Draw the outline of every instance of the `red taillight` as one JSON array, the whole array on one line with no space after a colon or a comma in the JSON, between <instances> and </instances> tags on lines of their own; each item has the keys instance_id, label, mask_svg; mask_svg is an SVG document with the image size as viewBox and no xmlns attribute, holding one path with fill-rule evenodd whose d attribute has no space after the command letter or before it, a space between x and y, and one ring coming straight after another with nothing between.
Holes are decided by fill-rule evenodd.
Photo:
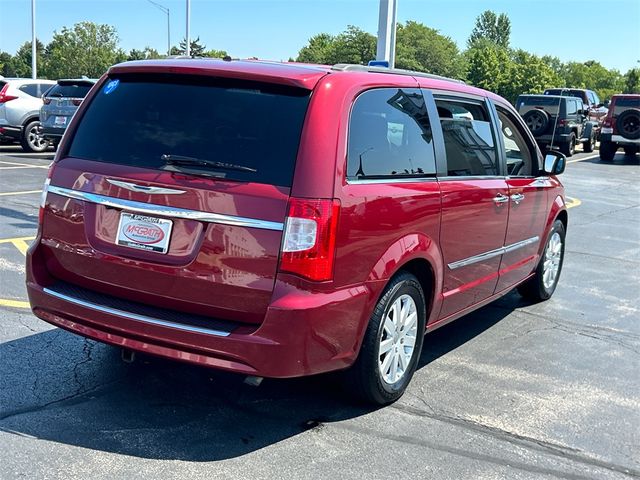
<instances>
[{"instance_id":1,"label":"red taillight","mask_svg":"<svg viewBox=\"0 0 640 480\"><path fill-rule=\"evenodd\" d=\"M566 126L568 123L569 122L565 119L560 119L559 121L558 119L557 125L563 127L561 126Z\"/></svg>"},{"instance_id":2,"label":"red taillight","mask_svg":"<svg viewBox=\"0 0 640 480\"><path fill-rule=\"evenodd\" d=\"M72 101L73 105L78 106L82 103L82 99L72 99Z\"/></svg>"},{"instance_id":3,"label":"red taillight","mask_svg":"<svg viewBox=\"0 0 640 480\"><path fill-rule=\"evenodd\" d=\"M53 162L49 167L41 195L41 199L40 204L38 220L39 225L43 225L42 224L48 191L53 169Z\"/></svg>"},{"instance_id":4,"label":"red taillight","mask_svg":"<svg viewBox=\"0 0 640 480\"><path fill-rule=\"evenodd\" d=\"M51 102L51 98L43 97L42 99L44 104L47 105L49 105Z\"/></svg>"},{"instance_id":5,"label":"red taillight","mask_svg":"<svg viewBox=\"0 0 640 480\"><path fill-rule=\"evenodd\" d=\"M9 95L6 93L8 89L9 85L10 84L5 84L1 90L0 91L0 104L5 103L7 102L18 98L17 96Z\"/></svg>"},{"instance_id":6,"label":"red taillight","mask_svg":"<svg viewBox=\"0 0 640 480\"><path fill-rule=\"evenodd\" d=\"M332 279L335 251L336 235L340 205L339 200L319 199L303 199L291 198L289 202L289 210L285 225L282 254L280 265L280 270L295 274L316 281L324 281Z\"/></svg>"}]
</instances>

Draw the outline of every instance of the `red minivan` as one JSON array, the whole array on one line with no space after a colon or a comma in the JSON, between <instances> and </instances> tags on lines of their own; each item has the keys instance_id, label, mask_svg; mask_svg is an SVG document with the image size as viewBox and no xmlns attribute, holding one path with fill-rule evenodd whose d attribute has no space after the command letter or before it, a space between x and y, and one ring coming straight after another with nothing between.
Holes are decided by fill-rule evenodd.
<instances>
[{"instance_id":1,"label":"red minivan","mask_svg":"<svg viewBox=\"0 0 640 480\"><path fill-rule=\"evenodd\" d=\"M543 158L525 124L507 100L454 80L413 72L351 65L321 66L253 61L220 61L204 59L171 59L117 64L93 87L68 127L48 175L42 200L39 231L27 257L27 288L33 312L44 321L81 335L120 347L258 377L293 377L345 369L346 384L367 401L385 404L400 398L417 367L425 333L488 303L516 287L527 297L538 301L552 296L562 267L567 216L563 188L556 175L563 172L567 159L553 151Z\"/></svg>"}]
</instances>

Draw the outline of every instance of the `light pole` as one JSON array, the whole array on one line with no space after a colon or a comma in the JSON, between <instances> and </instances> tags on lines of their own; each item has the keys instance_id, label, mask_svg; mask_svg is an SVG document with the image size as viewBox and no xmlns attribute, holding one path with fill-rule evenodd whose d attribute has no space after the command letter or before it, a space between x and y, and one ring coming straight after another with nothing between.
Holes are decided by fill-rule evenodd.
<instances>
[{"instance_id":1,"label":"light pole","mask_svg":"<svg viewBox=\"0 0 640 480\"><path fill-rule=\"evenodd\" d=\"M190 56L190 0L186 0L186 48L185 52L186 56Z\"/></svg>"},{"instance_id":2,"label":"light pole","mask_svg":"<svg viewBox=\"0 0 640 480\"><path fill-rule=\"evenodd\" d=\"M32 78L35 79L37 78L37 60L36 58L37 54L36 41L35 18L36 13L35 4L35 0L31 0L32 26Z\"/></svg>"},{"instance_id":3,"label":"light pole","mask_svg":"<svg viewBox=\"0 0 640 480\"><path fill-rule=\"evenodd\" d=\"M170 31L170 9L152 0L147 0L148 2L152 4L165 13L166 13L167 17L167 55L170 55L171 50Z\"/></svg>"},{"instance_id":4,"label":"light pole","mask_svg":"<svg viewBox=\"0 0 640 480\"><path fill-rule=\"evenodd\" d=\"M397 0L380 0L379 15L379 20L376 61L388 61L390 68L394 68L395 60L395 47Z\"/></svg>"}]
</instances>

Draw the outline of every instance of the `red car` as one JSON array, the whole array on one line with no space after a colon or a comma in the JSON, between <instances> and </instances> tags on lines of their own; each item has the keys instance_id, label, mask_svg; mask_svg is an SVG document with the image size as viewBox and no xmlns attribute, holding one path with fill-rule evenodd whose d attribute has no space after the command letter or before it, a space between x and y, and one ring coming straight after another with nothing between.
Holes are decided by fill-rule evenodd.
<instances>
[{"instance_id":1,"label":"red car","mask_svg":"<svg viewBox=\"0 0 640 480\"><path fill-rule=\"evenodd\" d=\"M43 195L39 231L27 257L27 288L33 311L39 318L72 332L120 347L258 377L293 377L345 369L346 384L367 401L385 404L400 398L417 367L424 334L484 305L516 288L536 301L552 296L562 268L567 217L563 188L556 176L565 169L565 156L551 151L544 159L524 122L505 99L459 82L415 72L345 65L331 67L249 61L179 59L116 64L93 88L70 123L50 170Z\"/></svg>"}]
</instances>

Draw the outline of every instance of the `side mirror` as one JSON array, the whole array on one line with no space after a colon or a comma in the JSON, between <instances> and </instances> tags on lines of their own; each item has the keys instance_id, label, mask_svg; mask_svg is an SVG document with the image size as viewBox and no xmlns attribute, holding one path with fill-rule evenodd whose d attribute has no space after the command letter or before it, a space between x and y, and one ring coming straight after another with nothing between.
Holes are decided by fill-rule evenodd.
<instances>
[{"instance_id":1,"label":"side mirror","mask_svg":"<svg viewBox=\"0 0 640 480\"><path fill-rule=\"evenodd\" d=\"M565 155L559 152L555 151L549 151L545 154L544 163L544 172L549 175L558 175L562 174L565 170L566 166L566 159Z\"/></svg>"}]
</instances>

